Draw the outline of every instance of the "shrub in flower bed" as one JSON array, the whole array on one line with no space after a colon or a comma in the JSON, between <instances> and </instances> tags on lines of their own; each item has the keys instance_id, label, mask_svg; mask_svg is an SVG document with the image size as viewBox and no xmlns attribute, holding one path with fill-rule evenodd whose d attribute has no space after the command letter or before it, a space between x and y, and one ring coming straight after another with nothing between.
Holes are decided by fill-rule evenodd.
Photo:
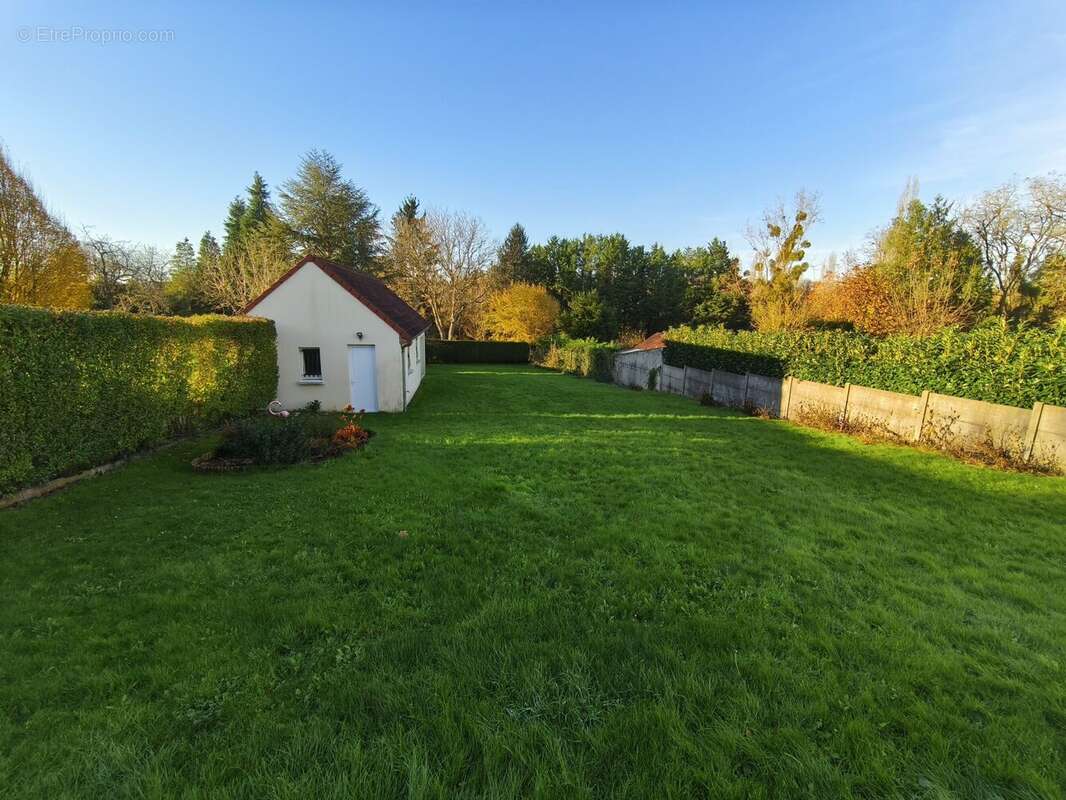
<instances>
[{"instance_id":1,"label":"shrub in flower bed","mask_svg":"<svg viewBox=\"0 0 1066 800\"><path fill-rule=\"evenodd\" d=\"M221 441L215 450L194 460L193 466L200 471L228 471L253 466L286 465L335 457L365 445L372 433L362 426L362 413L349 408L339 415L305 411L286 416L260 416L238 420L223 428Z\"/></svg>"}]
</instances>

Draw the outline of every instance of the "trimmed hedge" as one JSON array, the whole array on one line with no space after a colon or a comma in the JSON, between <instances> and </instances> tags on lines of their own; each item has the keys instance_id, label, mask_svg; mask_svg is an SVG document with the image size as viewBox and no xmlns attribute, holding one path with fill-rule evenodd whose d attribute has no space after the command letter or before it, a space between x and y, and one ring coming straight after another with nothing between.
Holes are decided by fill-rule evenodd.
<instances>
[{"instance_id":1,"label":"trimmed hedge","mask_svg":"<svg viewBox=\"0 0 1066 800\"><path fill-rule=\"evenodd\" d=\"M427 356L430 363L530 363L530 345L524 342L489 341L471 340L427 340Z\"/></svg>"},{"instance_id":2,"label":"trimmed hedge","mask_svg":"<svg viewBox=\"0 0 1066 800\"><path fill-rule=\"evenodd\" d=\"M914 395L927 391L1026 408L1038 401L1066 407L1066 326L1053 331L1025 328L1014 331L995 321L970 331L946 329L928 337L898 335L882 338L842 331L760 333L727 331L719 328L675 328L668 331L664 362L673 366L723 370L742 374L747 372L780 377L786 376L838 385L848 383Z\"/></svg>"},{"instance_id":3,"label":"trimmed hedge","mask_svg":"<svg viewBox=\"0 0 1066 800\"><path fill-rule=\"evenodd\" d=\"M144 316L112 312L59 312L20 306L0 306L0 494L94 466L162 441L172 435L206 426L264 407L275 396L277 385L276 335L272 321L214 316L181 318Z\"/></svg>"},{"instance_id":4,"label":"trimmed hedge","mask_svg":"<svg viewBox=\"0 0 1066 800\"><path fill-rule=\"evenodd\" d=\"M593 339L572 339L565 337L556 337L537 346L533 352L533 362L541 366L584 377L590 377L603 382L613 382L614 357L618 349L615 345L603 343Z\"/></svg>"}]
</instances>

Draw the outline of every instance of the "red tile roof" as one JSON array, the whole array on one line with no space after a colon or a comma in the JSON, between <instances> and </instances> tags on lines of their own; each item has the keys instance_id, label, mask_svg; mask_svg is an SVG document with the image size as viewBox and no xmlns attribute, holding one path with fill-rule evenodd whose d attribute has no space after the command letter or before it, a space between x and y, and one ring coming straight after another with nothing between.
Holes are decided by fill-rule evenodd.
<instances>
[{"instance_id":1,"label":"red tile roof","mask_svg":"<svg viewBox=\"0 0 1066 800\"><path fill-rule=\"evenodd\" d=\"M377 278L367 273L315 256L308 255L303 258L241 311L246 314L308 262L315 265L396 331L405 345L427 329L431 324Z\"/></svg>"},{"instance_id":2,"label":"red tile roof","mask_svg":"<svg viewBox=\"0 0 1066 800\"><path fill-rule=\"evenodd\" d=\"M637 345L632 349L641 350L653 350L665 348L666 344L663 331L652 335Z\"/></svg>"}]
</instances>

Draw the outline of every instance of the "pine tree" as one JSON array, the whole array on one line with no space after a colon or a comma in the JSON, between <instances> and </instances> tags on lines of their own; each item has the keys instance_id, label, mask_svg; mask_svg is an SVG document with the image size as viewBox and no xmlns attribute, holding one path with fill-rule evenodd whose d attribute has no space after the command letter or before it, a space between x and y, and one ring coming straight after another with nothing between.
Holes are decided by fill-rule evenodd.
<instances>
[{"instance_id":1,"label":"pine tree","mask_svg":"<svg viewBox=\"0 0 1066 800\"><path fill-rule=\"evenodd\" d=\"M424 212L420 214L420 204L417 198L413 195L409 195L404 198L398 210L393 217L394 222L400 220L411 222L424 216Z\"/></svg>"},{"instance_id":2,"label":"pine tree","mask_svg":"<svg viewBox=\"0 0 1066 800\"><path fill-rule=\"evenodd\" d=\"M530 274L529 241L523 226L516 222L510 230L499 250L496 272L499 280L504 286L516 282L533 282Z\"/></svg>"},{"instance_id":3,"label":"pine tree","mask_svg":"<svg viewBox=\"0 0 1066 800\"><path fill-rule=\"evenodd\" d=\"M174 253L169 260L169 277L165 289L166 303L171 313L180 314L195 313L200 310L198 301L200 278L199 263L194 249L188 238L186 237L176 244Z\"/></svg>"},{"instance_id":4,"label":"pine tree","mask_svg":"<svg viewBox=\"0 0 1066 800\"><path fill-rule=\"evenodd\" d=\"M221 251L217 242L209 229L204 233L199 243L197 255L197 266L198 270L202 271L215 265L221 256Z\"/></svg>"},{"instance_id":5,"label":"pine tree","mask_svg":"<svg viewBox=\"0 0 1066 800\"><path fill-rule=\"evenodd\" d=\"M170 264L171 274L183 272L191 272L195 270L197 263L195 251L187 236L177 243L175 247L175 252L171 259Z\"/></svg>"},{"instance_id":6,"label":"pine tree","mask_svg":"<svg viewBox=\"0 0 1066 800\"><path fill-rule=\"evenodd\" d=\"M242 239L246 238L252 232L264 226L274 214L270 199L270 193L266 182L259 173L255 171L252 183L247 189L248 198L245 210L241 218L240 230Z\"/></svg>"},{"instance_id":7,"label":"pine tree","mask_svg":"<svg viewBox=\"0 0 1066 800\"><path fill-rule=\"evenodd\" d=\"M242 237L242 221L248 206L242 197L236 196L229 206L228 215L224 223L224 235L222 249L223 254L239 251Z\"/></svg>"}]
</instances>

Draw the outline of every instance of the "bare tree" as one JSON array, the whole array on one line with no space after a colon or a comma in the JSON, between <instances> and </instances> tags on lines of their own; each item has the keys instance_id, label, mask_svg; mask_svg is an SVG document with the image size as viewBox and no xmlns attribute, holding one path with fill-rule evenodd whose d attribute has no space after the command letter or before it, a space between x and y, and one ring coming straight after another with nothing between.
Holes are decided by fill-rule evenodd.
<instances>
[{"instance_id":1,"label":"bare tree","mask_svg":"<svg viewBox=\"0 0 1066 800\"><path fill-rule=\"evenodd\" d=\"M395 289L407 300L430 316L442 338L453 339L465 331L473 328L486 306L491 289L489 273L496 256L496 248L480 219L459 213L434 211L421 218L395 220L389 259Z\"/></svg>"},{"instance_id":2,"label":"bare tree","mask_svg":"<svg viewBox=\"0 0 1066 800\"><path fill-rule=\"evenodd\" d=\"M1024 291L1037 275L1046 260L1063 252L1066 247L1066 181L1054 174L1043 178L1029 178L1022 189L1015 183L1009 183L981 195L963 214L964 224L981 250L984 267L993 279L997 293L997 311L1004 318L1012 317L1025 303Z\"/></svg>"},{"instance_id":3,"label":"bare tree","mask_svg":"<svg viewBox=\"0 0 1066 800\"><path fill-rule=\"evenodd\" d=\"M93 289L95 307L144 313L166 313L168 306L165 291L169 275L168 260L157 248L97 235L87 228L83 231L82 246L88 260Z\"/></svg>"},{"instance_id":4,"label":"bare tree","mask_svg":"<svg viewBox=\"0 0 1066 800\"><path fill-rule=\"evenodd\" d=\"M250 236L242 248L233 249L203 266L201 291L208 304L225 312L238 313L290 268L291 252L268 236Z\"/></svg>"}]
</instances>

